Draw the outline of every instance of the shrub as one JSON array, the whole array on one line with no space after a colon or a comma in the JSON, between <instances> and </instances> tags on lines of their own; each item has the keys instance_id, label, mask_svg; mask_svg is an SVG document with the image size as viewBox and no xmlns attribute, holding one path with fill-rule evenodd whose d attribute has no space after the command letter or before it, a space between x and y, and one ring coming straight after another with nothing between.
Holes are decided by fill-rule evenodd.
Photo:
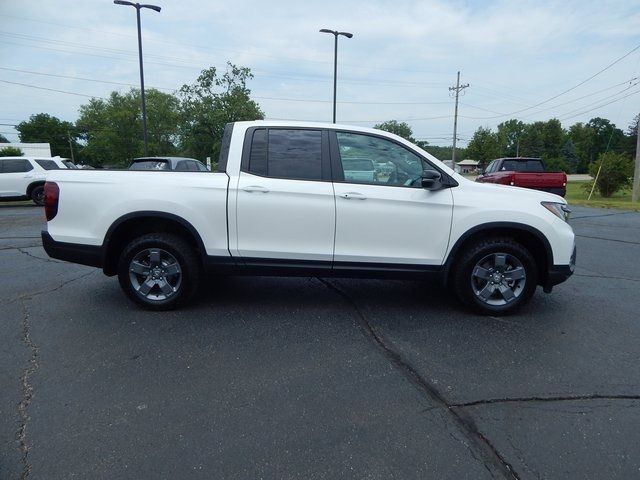
<instances>
[{"instance_id":1,"label":"shrub","mask_svg":"<svg viewBox=\"0 0 640 480\"><path fill-rule=\"evenodd\" d=\"M589 172L591 176L595 178L599 169L600 172L596 181L596 187L602 197L606 198L611 197L614 193L631 185L631 178L633 174L633 162L627 155L613 152L608 152L599 155L598 160L592 163L589 167Z\"/></svg>"},{"instance_id":2,"label":"shrub","mask_svg":"<svg viewBox=\"0 0 640 480\"><path fill-rule=\"evenodd\" d=\"M4 157L21 156L23 155L23 153L19 148L15 147L6 147L1 149L0 150L0 157Z\"/></svg>"}]
</instances>

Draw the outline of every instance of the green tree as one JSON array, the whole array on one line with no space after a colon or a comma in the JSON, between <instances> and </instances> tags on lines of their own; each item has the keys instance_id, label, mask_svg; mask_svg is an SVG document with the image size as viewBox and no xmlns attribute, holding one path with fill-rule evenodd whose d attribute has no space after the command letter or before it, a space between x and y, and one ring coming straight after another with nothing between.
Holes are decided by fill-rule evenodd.
<instances>
[{"instance_id":1,"label":"green tree","mask_svg":"<svg viewBox=\"0 0 640 480\"><path fill-rule=\"evenodd\" d=\"M16 147L6 147L1 149L0 150L0 157L2 157L23 156L23 153L21 149Z\"/></svg>"},{"instance_id":2,"label":"green tree","mask_svg":"<svg viewBox=\"0 0 640 480\"><path fill-rule=\"evenodd\" d=\"M580 122L570 126L568 133L568 139L573 143L578 159L576 170L577 173L587 173L592 159L595 136L593 130L587 125L581 122Z\"/></svg>"},{"instance_id":3,"label":"green tree","mask_svg":"<svg viewBox=\"0 0 640 480\"><path fill-rule=\"evenodd\" d=\"M559 120L554 118L544 122L542 129L543 153L541 156L548 158L557 158L561 157L561 151L565 141L565 133Z\"/></svg>"},{"instance_id":4,"label":"green tree","mask_svg":"<svg viewBox=\"0 0 640 480\"><path fill-rule=\"evenodd\" d=\"M561 150L562 158L567 166L571 174L577 171L577 167L579 160L575 146L572 141L568 136Z\"/></svg>"},{"instance_id":5,"label":"green tree","mask_svg":"<svg viewBox=\"0 0 640 480\"><path fill-rule=\"evenodd\" d=\"M9 141L4 135L0 134L0 143L10 143Z\"/></svg>"},{"instance_id":6,"label":"green tree","mask_svg":"<svg viewBox=\"0 0 640 480\"><path fill-rule=\"evenodd\" d=\"M563 158L557 157L553 157L544 159L545 166L547 171L556 172L560 172L569 173L570 171L569 167Z\"/></svg>"},{"instance_id":7,"label":"green tree","mask_svg":"<svg viewBox=\"0 0 640 480\"><path fill-rule=\"evenodd\" d=\"M375 124L373 128L389 132L397 135L413 143L418 143L412 136L413 132L411 127L405 122L399 122L396 120L390 120L376 125Z\"/></svg>"},{"instance_id":8,"label":"green tree","mask_svg":"<svg viewBox=\"0 0 640 480\"><path fill-rule=\"evenodd\" d=\"M479 162L482 169L493 159L500 157L500 147L498 137L489 128L479 127L473 135L466 149L466 156Z\"/></svg>"},{"instance_id":9,"label":"green tree","mask_svg":"<svg viewBox=\"0 0 640 480\"><path fill-rule=\"evenodd\" d=\"M497 137L500 148L500 152L499 156L512 157L519 155L519 142L524 133L527 125L523 122L515 119L511 119L498 125L497 130Z\"/></svg>"},{"instance_id":10,"label":"green tree","mask_svg":"<svg viewBox=\"0 0 640 480\"><path fill-rule=\"evenodd\" d=\"M432 155L441 160L452 160L452 146L445 146L427 145L420 148L422 148ZM461 159L468 158L467 149L463 148L456 147L456 158Z\"/></svg>"},{"instance_id":11,"label":"green tree","mask_svg":"<svg viewBox=\"0 0 640 480\"><path fill-rule=\"evenodd\" d=\"M142 156L144 152L140 103L140 93L138 89L132 89L126 93L112 92L107 100L92 98L88 104L80 106L80 115L75 126L86 143L81 152L86 162L94 166L109 165L126 165L133 158ZM145 90L147 112L148 150L151 156L175 154L179 131L179 101L175 96L153 89Z\"/></svg>"},{"instance_id":12,"label":"green tree","mask_svg":"<svg viewBox=\"0 0 640 480\"><path fill-rule=\"evenodd\" d=\"M182 86L178 93L180 101L181 121L181 148L187 155L203 160L209 155L215 162L219 153L222 135L225 125L230 122L246 120L258 120L264 118L264 114L257 103L250 99L250 91L246 85L247 81L253 77L249 68L236 66L228 62L226 71L220 76L215 67L211 67L202 71L194 84Z\"/></svg>"},{"instance_id":13,"label":"green tree","mask_svg":"<svg viewBox=\"0 0 640 480\"><path fill-rule=\"evenodd\" d=\"M628 127L625 137L624 142L624 146L622 151L627 153L633 158L635 158L636 154L638 123L640 120L640 113L634 117L634 118Z\"/></svg>"},{"instance_id":14,"label":"green tree","mask_svg":"<svg viewBox=\"0 0 640 480\"><path fill-rule=\"evenodd\" d=\"M589 172L594 179L597 175L596 186L601 196L607 198L611 196L619 190L630 186L633 173L634 166L630 157L626 155L609 151L599 155L598 160L592 163L589 168Z\"/></svg>"},{"instance_id":15,"label":"green tree","mask_svg":"<svg viewBox=\"0 0 640 480\"><path fill-rule=\"evenodd\" d=\"M592 161L598 158L600 154L604 153L610 150L619 151L623 143L624 135L623 131L617 127L607 119L597 117L590 120L587 124L592 130L594 134L594 141L592 149Z\"/></svg>"},{"instance_id":16,"label":"green tree","mask_svg":"<svg viewBox=\"0 0 640 480\"><path fill-rule=\"evenodd\" d=\"M77 138L73 124L59 119L46 113L40 113L35 115L31 115L28 121L20 122L16 127L19 133L20 140L24 142L37 143L35 142L49 143L51 148L51 152L53 156L60 156L70 158L71 154L70 139L75 149L78 147Z\"/></svg>"}]
</instances>

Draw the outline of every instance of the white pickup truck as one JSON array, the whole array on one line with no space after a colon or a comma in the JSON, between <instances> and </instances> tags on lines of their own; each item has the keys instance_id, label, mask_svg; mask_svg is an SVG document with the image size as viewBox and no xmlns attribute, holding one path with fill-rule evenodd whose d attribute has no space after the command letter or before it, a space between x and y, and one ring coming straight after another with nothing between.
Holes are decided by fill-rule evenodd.
<instances>
[{"instance_id":1,"label":"white pickup truck","mask_svg":"<svg viewBox=\"0 0 640 480\"><path fill-rule=\"evenodd\" d=\"M552 194L500 185L475 183L462 177L423 150L398 136L374 129L316 123L259 121L228 123L223 136L218 172L130 171L51 171L45 187L45 210L48 223L42 234L44 248L51 257L101 268L107 276L117 275L124 292L137 303L152 309L171 309L187 301L195 292L203 273L338 277L420 278L436 275L453 288L460 299L480 313L499 314L510 312L527 301L540 284L546 293L573 273L575 262L574 234L568 222L569 211L564 199ZM344 177L349 159L370 159L373 165L394 165L382 175Z\"/></svg>"}]
</instances>

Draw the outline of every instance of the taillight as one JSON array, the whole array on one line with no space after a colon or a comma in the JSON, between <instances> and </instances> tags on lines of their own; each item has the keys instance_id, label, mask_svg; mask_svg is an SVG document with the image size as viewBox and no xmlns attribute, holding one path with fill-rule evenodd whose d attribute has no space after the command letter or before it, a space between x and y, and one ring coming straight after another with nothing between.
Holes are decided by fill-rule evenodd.
<instances>
[{"instance_id":1,"label":"taillight","mask_svg":"<svg viewBox=\"0 0 640 480\"><path fill-rule=\"evenodd\" d=\"M45 182L44 189L44 205L46 220L50 221L56 216L58 211L59 195L59 189L58 185L54 182Z\"/></svg>"},{"instance_id":2,"label":"taillight","mask_svg":"<svg viewBox=\"0 0 640 480\"><path fill-rule=\"evenodd\" d=\"M506 185L510 185L513 186L514 184L514 176L510 174L509 175L505 175L501 177L498 179L498 183Z\"/></svg>"}]
</instances>

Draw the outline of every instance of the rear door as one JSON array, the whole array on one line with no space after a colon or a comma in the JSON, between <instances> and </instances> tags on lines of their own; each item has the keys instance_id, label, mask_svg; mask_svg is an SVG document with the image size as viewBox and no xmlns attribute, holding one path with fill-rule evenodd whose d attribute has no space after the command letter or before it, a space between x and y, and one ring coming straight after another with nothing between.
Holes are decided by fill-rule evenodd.
<instances>
[{"instance_id":1,"label":"rear door","mask_svg":"<svg viewBox=\"0 0 640 480\"><path fill-rule=\"evenodd\" d=\"M339 132L331 133L333 168L335 173L336 215L336 231L334 261L334 269L362 266L378 268L383 264L424 265L441 265L448 245L452 218L453 200L451 189L447 188L436 191L429 191L421 188L421 176L424 169L438 170L434 166L406 147L389 139L359 132ZM365 180L349 168L351 158L367 158L376 166L393 164L391 171L379 167L373 180Z\"/></svg>"},{"instance_id":2,"label":"rear door","mask_svg":"<svg viewBox=\"0 0 640 480\"><path fill-rule=\"evenodd\" d=\"M314 262L330 267L332 261L335 226L335 199L331 179L328 146L328 133L320 129L296 128L250 128L246 132L241 169L236 190L237 253L249 263L280 259Z\"/></svg>"},{"instance_id":3,"label":"rear door","mask_svg":"<svg viewBox=\"0 0 640 480\"><path fill-rule=\"evenodd\" d=\"M18 196L22 196L26 195L26 190L28 186L34 178L33 173L34 168L27 159L4 158L0 160L0 196L7 197Z\"/></svg>"}]
</instances>

